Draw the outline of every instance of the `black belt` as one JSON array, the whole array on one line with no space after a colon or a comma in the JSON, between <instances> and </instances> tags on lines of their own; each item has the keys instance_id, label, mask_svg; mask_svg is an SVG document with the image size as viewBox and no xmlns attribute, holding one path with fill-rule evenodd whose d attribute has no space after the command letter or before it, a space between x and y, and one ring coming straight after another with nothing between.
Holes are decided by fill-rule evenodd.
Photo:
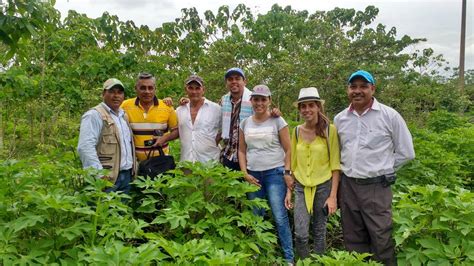
<instances>
[{"instance_id":1,"label":"black belt","mask_svg":"<svg viewBox=\"0 0 474 266\"><path fill-rule=\"evenodd\" d=\"M344 174L342 174L346 177L352 180L357 184L361 185L365 185L378 183L382 183L385 179L385 175L378 176L370 178L358 178L350 177Z\"/></svg>"},{"instance_id":2,"label":"black belt","mask_svg":"<svg viewBox=\"0 0 474 266\"><path fill-rule=\"evenodd\" d=\"M131 171L133 169L129 169L125 170L120 170L119 173L126 173Z\"/></svg>"}]
</instances>

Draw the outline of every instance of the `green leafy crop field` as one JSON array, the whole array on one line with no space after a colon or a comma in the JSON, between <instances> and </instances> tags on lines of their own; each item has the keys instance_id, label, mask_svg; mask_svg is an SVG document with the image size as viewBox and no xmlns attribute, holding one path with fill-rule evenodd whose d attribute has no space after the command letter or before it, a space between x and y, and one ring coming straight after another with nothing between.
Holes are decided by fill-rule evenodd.
<instances>
[{"instance_id":1,"label":"green leafy crop field","mask_svg":"<svg viewBox=\"0 0 474 266\"><path fill-rule=\"evenodd\" d=\"M81 114L101 101L102 83L111 76L120 79L126 87L126 98L135 97L134 85L137 74L145 70L156 75L157 95L160 99L169 96L176 101L184 95L183 82L188 75L196 73L204 78L207 98L216 102L226 91L223 76L226 69L239 65L246 71L249 88L261 83L267 84L273 92L272 101L292 127L298 124L298 112L292 105L300 88L315 86L326 101L325 107L330 119L347 106L346 84L348 75L358 68L373 72L377 82L375 98L399 111L408 123L414 139L416 158L400 170L394 187L393 216L397 256L399 265L474 265L474 196L473 192L474 136L472 105L474 98L474 70L466 70L465 91L458 90L459 76L454 68L452 77L443 75L449 68L444 59L431 48L417 49L424 40L398 35L395 26L375 24L378 13L377 7L369 6L359 11L341 8L313 13L275 5L267 13L255 15L252 9L242 4L231 10L226 5L200 15L195 8L183 8L182 16L155 29L120 20L116 15L105 13L95 19L71 10L65 18L54 7L54 1L7 1L0 6L0 203L0 265L279 265L283 263L271 219L263 219L251 214L252 206L267 207L265 201L247 201L246 193L256 189L243 181L239 173L231 172L219 165L180 164L178 169L154 179L136 178L131 196L102 192L110 183L96 178L100 173L82 170L76 151ZM343 250L339 212L328 223L328 253L299 261L296 265L375 265L368 254L349 253ZM179 140L171 144L175 159L179 158Z\"/></svg>"}]
</instances>

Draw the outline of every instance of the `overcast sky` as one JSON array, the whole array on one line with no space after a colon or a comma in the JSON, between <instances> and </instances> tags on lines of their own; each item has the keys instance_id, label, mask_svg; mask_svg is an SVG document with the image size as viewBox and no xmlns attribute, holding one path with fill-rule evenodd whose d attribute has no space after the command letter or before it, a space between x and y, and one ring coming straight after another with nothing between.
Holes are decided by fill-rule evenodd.
<instances>
[{"instance_id":1,"label":"overcast sky","mask_svg":"<svg viewBox=\"0 0 474 266\"><path fill-rule=\"evenodd\" d=\"M221 5L228 5L232 11L239 3L243 3L255 13L266 13L275 2L281 6L291 5L292 9L307 10L312 13L318 10L331 10L335 7L350 8L362 10L369 5L373 5L379 8L379 14L375 23L382 23L389 28L393 26L397 27L397 34L400 38L405 34L413 38L426 38L427 41L413 48L413 50L429 47L433 48L436 54L442 54L449 63L450 68L459 66L460 29L461 21L461 8L462 0L374 0L370 1L364 0L289 0L271 1L241 0L237 1L207 0L193 1L185 0L57 0L55 6L62 14L63 19L67 14L68 10L72 9L85 14L89 17L94 18L101 16L106 11L119 17L121 21L132 20L138 25L144 24L153 29L160 26L164 22L174 21L174 19L180 17L182 8L196 7L201 14L208 9L215 13ZM467 0L466 61L465 59L466 69L474 69L474 31L473 26L474 6L474 0Z\"/></svg>"}]
</instances>

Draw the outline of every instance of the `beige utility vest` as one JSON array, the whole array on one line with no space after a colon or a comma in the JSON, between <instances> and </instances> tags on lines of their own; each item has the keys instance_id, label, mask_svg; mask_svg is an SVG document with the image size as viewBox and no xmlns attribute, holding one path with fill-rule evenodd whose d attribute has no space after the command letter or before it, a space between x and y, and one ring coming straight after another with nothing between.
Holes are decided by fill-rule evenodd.
<instances>
[{"instance_id":1,"label":"beige utility vest","mask_svg":"<svg viewBox=\"0 0 474 266\"><path fill-rule=\"evenodd\" d=\"M93 108L94 109L99 112L103 121L103 125L99 139L96 149L99 160L103 168L111 171L109 176L111 182L115 184L117 178L119 174L120 169L121 155L121 144L119 132L114 120L108 110L105 109L101 103ZM130 136L132 136L132 140L131 147L133 162L132 173L132 177L136 172L136 160L134 147L133 142L133 134L129 125L128 118L125 113L124 117L130 131Z\"/></svg>"}]
</instances>

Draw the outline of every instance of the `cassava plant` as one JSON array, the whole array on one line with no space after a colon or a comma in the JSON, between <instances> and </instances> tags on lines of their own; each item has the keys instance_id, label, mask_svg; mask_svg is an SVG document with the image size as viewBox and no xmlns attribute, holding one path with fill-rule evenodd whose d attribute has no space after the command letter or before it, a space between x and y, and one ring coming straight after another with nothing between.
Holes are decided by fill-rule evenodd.
<instances>
[{"instance_id":1,"label":"cassava plant","mask_svg":"<svg viewBox=\"0 0 474 266\"><path fill-rule=\"evenodd\" d=\"M140 178L134 183L142 192L133 197L140 202L136 211L138 216L143 218L151 224L149 231L146 236L151 240L158 241L164 245L163 239L171 239L183 246L190 241L201 241L198 243L207 243L214 250L231 254L241 254L236 262L241 263L248 261L255 263L269 263L275 261L277 246L273 227L271 223L251 213L253 207L269 208L263 200L247 200L246 193L257 190L256 187L242 181L241 173L232 171L216 163L212 164L190 163L186 162L180 164L181 168L160 176L153 180ZM182 262L183 257L188 257L190 263L194 260L194 256L180 252L173 252L172 248L165 248L170 262ZM211 255L207 259L214 259Z\"/></svg>"},{"instance_id":2,"label":"cassava plant","mask_svg":"<svg viewBox=\"0 0 474 266\"><path fill-rule=\"evenodd\" d=\"M395 226L394 235L398 251L399 264L404 265L472 265L474 261L474 232L472 224L474 217L474 193L459 187L454 189L450 189L440 186L431 185L425 186L417 185L409 187L408 193L399 193L395 195L394 213L393 217Z\"/></svg>"}]
</instances>

